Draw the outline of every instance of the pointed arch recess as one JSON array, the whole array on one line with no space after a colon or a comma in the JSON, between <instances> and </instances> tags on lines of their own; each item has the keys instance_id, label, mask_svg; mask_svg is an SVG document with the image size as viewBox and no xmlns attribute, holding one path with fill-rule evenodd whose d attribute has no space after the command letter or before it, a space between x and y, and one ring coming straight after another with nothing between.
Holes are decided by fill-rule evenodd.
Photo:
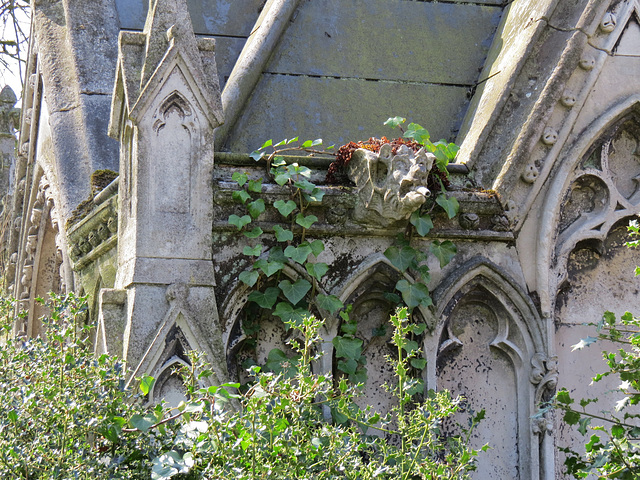
<instances>
[{"instance_id":1,"label":"pointed arch recess","mask_svg":"<svg viewBox=\"0 0 640 480\"><path fill-rule=\"evenodd\" d=\"M611 226L624 217L640 211L640 206L636 205L635 212L625 209L617 212L615 203L606 227L599 234L593 231L586 237L580 236L580 232L575 232L567 238L557 238L556 233L558 227L562 205L567 191L577 178L574 173L588 151L604 135L627 116L640 115L640 94L636 94L613 106L596 119L577 136L578 140L567 150L562 161L557 163L558 166L544 201L537 242L538 259L536 273L537 292L540 296L541 309L545 317L550 316L554 306L556 290L560 283L557 273L565 270L568 254L578 242L587 238L602 239L606 236ZM553 265L556 252L560 253ZM610 182L606 182L608 188L611 188Z\"/></svg>"},{"instance_id":2,"label":"pointed arch recess","mask_svg":"<svg viewBox=\"0 0 640 480\"><path fill-rule=\"evenodd\" d=\"M508 439L501 447L496 444L496 461L484 466L484 475L514 475L517 471L520 479L533 480L538 478L540 454L538 441L532 432L530 416L535 412L536 387L531 379L532 361L535 356L546 356L548 341L545 328L532 301L516 282L496 265L482 257L475 257L461 266L434 291L434 301L439 322L432 336L425 339L424 351L430 352L426 375L429 388L453 382L463 382L463 389L469 389L469 402L486 406L490 414L497 415L501 411L510 412L511 417L495 418L497 429L504 428L504 439L512 438L518 446L517 452L511 452ZM463 363L475 359L474 365L469 366L475 373L466 372L475 380L465 383L462 370L456 378L451 378L451 371L456 369L458 353ZM468 343L461 341L454 333L461 328L470 336ZM457 324L469 318L469 323L462 327ZM487 385L482 382L480 375L487 375ZM505 372L493 370L500 366L506 368ZM503 458L511 455L511 463ZM456 322L457 330L451 323Z\"/></svg>"}]
</instances>

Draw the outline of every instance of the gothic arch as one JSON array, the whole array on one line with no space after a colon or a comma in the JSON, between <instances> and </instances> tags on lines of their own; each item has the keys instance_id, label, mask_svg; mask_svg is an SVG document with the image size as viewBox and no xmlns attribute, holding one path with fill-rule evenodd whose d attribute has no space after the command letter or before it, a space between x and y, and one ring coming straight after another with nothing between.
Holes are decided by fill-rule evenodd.
<instances>
[{"instance_id":1,"label":"gothic arch","mask_svg":"<svg viewBox=\"0 0 640 480\"><path fill-rule=\"evenodd\" d=\"M579 242L589 239L603 240L612 226L620 219L640 212L640 199L637 191L631 195L621 193L607 158L600 165L592 166L588 164L587 154L602 142L610 141L619 132L623 131L626 124L636 123L640 130L640 94L636 94L613 106L581 132L576 142L568 148L557 168L544 202L538 237L537 288L540 298L542 311L548 314L553 311L556 292L564 277L568 255ZM598 194L603 198L597 198L598 205L589 213L589 219L580 212L580 216L567 226L563 225L563 206L571 192L581 188L591 190L595 199ZM633 172L627 172L628 180L639 181L633 178ZM589 185L581 185L587 183L592 179Z\"/></svg>"},{"instance_id":2,"label":"gothic arch","mask_svg":"<svg viewBox=\"0 0 640 480\"><path fill-rule=\"evenodd\" d=\"M245 332L242 324L245 319L257 316L260 309L257 305L248 301L248 297L254 289L238 280L222 305L220 318L222 325L222 342L227 360L227 366L231 378L241 378L243 374L240 365L244 357L242 353L243 348L247 346L247 341L253 341ZM277 317L272 316L268 319L260 318L260 327L265 329L256 338L255 355L259 363L266 361L268 352L273 348L278 348L288 353L292 353L286 343L290 333L286 329L284 323ZM311 280L306 270L296 263L289 261L285 265L282 271L284 278L294 281L301 277ZM327 294L321 285L318 285L318 293ZM326 312L322 311L317 313L322 317L327 317ZM256 311L252 311L255 305ZM266 251L264 256L269 255Z\"/></svg>"},{"instance_id":3,"label":"gothic arch","mask_svg":"<svg viewBox=\"0 0 640 480\"><path fill-rule=\"evenodd\" d=\"M539 442L533 431L531 417L536 411L537 386L548 372L545 367L554 365L547 355L548 339L536 308L520 287L494 264L480 256L464 264L435 290L434 299L439 320L433 336L425 338L424 351L428 352L427 383L430 388L448 388L455 394L465 395L468 409L486 408L488 424L480 425L476 431L478 446L487 441L483 436L493 432L491 436L495 443L488 455L491 459L480 464L480 478L489 477L533 480L538 478L540 458ZM533 376L534 358L544 371L541 376Z\"/></svg>"},{"instance_id":4,"label":"gothic arch","mask_svg":"<svg viewBox=\"0 0 640 480\"><path fill-rule=\"evenodd\" d=\"M20 224L22 226L18 249L12 256L9 270L13 272L13 284L8 288L19 301L17 308L28 315L15 327L17 333L23 333L29 336L37 336L43 334L39 318L46 313L45 305L40 305L35 299L39 297L46 298L49 292L62 293L66 291L68 279L67 268L68 260L63 253L66 250L51 186L42 168L36 165L32 186Z\"/></svg>"}]
</instances>

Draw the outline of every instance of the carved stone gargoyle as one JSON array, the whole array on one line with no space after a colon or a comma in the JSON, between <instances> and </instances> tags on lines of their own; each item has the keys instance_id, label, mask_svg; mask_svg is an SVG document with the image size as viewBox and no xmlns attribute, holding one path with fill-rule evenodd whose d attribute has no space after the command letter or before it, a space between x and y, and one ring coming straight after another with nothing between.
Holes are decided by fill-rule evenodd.
<instances>
[{"instance_id":1,"label":"carved stone gargoyle","mask_svg":"<svg viewBox=\"0 0 640 480\"><path fill-rule=\"evenodd\" d=\"M383 144L378 153L363 149L357 149L347 165L347 177L356 184L358 203L354 211L354 221L367 226L386 227L407 219L419 207L425 202L430 193L427 187L427 178L435 160L435 156L421 148L417 153L410 148L402 144L393 155L391 144Z\"/></svg>"}]
</instances>

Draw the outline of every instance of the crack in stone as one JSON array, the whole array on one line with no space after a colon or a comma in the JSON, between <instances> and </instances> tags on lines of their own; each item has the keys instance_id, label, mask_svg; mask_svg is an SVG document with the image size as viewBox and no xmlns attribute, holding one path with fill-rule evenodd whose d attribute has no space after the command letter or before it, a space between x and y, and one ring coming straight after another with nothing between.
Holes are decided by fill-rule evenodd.
<instances>
[{"instance_id":1,"label":"crack in stone","mask_svg":"<svg viewBox=\"0 0 640 480\"><path fill-rule=\"evenodd\" d=\"M322 79L349 80L376 82L398 84L418 85L423 86L427 85L451 87L462 88L468 88L478 86L475 84L461 84L441 82L423 82L411 80L394 79L396 80L373 78L344 76L294 73L272 72L265 71L264 74L279 76L304 77Z\"/></svg>"}]
</instances>

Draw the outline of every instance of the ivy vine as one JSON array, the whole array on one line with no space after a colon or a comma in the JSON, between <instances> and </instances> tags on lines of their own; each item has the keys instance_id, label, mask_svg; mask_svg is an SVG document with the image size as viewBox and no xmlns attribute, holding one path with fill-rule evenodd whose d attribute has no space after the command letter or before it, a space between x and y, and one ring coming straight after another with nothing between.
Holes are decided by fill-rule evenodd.
<instances>
[{"instance_id":1,"label":"ivy vine","mask_svg":"<svg viewBox=\"0 0 640 480\"><path fill-rule=\"evenodd\" d=\"M268 248L264 230L255 224L268 207L260 196L263 189L262 179L254 180L245 172L236 172L231 176L238 188L232 195L234 201L244 207L244 215L230 215L227 222L248 239L249 244L243 248L243 254L252 260L251 268L240 273L239 280L251 289L247 301L290 325L300 325L313 309L325 315L340 315L341 321L340 333L333 340L338 370L356 384L365 383L367 379L366 362L363 353L364 341L357 337L357 322L349 316L351 306L346 306L337 296L322 294L321 284L330 267L318 259L326 247L321 239L307 239L307 232L319 219L310 212L310 207L323 201L324 191L312 181L310 168L296 163L287 163L282 154L293 151L320 154L332 153L332 146L324 149L322 139L300 141L297 137L275 143L270 139L250 155L255 161L265 160L269 177L280 186L288 189L289 197L274 201L272 205L283 223L273 225L274 245ZM426 237L433 227L432 215L435 208L442 209L450 219L460 210L457 200L447 192L447 165L455 159L458 147L443 140L432 144L428 131L419 125L411 122L404 130L405 118L395 117L387 120L385 125L401 129L403 137L395 141L411 147L416 151L421 147L436 156L436 160L429 184L439 186L439 192L411 215L408 227L384 253L391 263L403 276L395 285L396 292L389 292L384 295L392 303L406 306L410 312L418 306L427 307L432 305L428 284L430 280L427 254L413 244L415 236ZM458 250L451 241L432 240L428 251L438 259L441 268L450 262ZM284 374L291 360L282 350L274 349L269 353L265 367L269 370ZM282 274L287 263L300 265L308 275L292 279ZM247 319L243 325L244 333L255 340L259 332L259 320ZM342 166L347 163L350 155L343 146L338 153ZM425 331L426 325L412 327L407 333L419 336ZM421 370L424 366L421 359L410 358L411 365ZM379 329L373 335L384 336L386 329ZM417 393L423 386L417 384L410 393ZM404 276L405 272L416 281L411 282ZM415 349L406 349L408 355L418 347L414 339ZM349 144L351 152L357 148L357 144ZM386 139L376 141L378 148ZM330 174L335 172L337 166L333 165Z\"/></svg>"}]
</instances>

